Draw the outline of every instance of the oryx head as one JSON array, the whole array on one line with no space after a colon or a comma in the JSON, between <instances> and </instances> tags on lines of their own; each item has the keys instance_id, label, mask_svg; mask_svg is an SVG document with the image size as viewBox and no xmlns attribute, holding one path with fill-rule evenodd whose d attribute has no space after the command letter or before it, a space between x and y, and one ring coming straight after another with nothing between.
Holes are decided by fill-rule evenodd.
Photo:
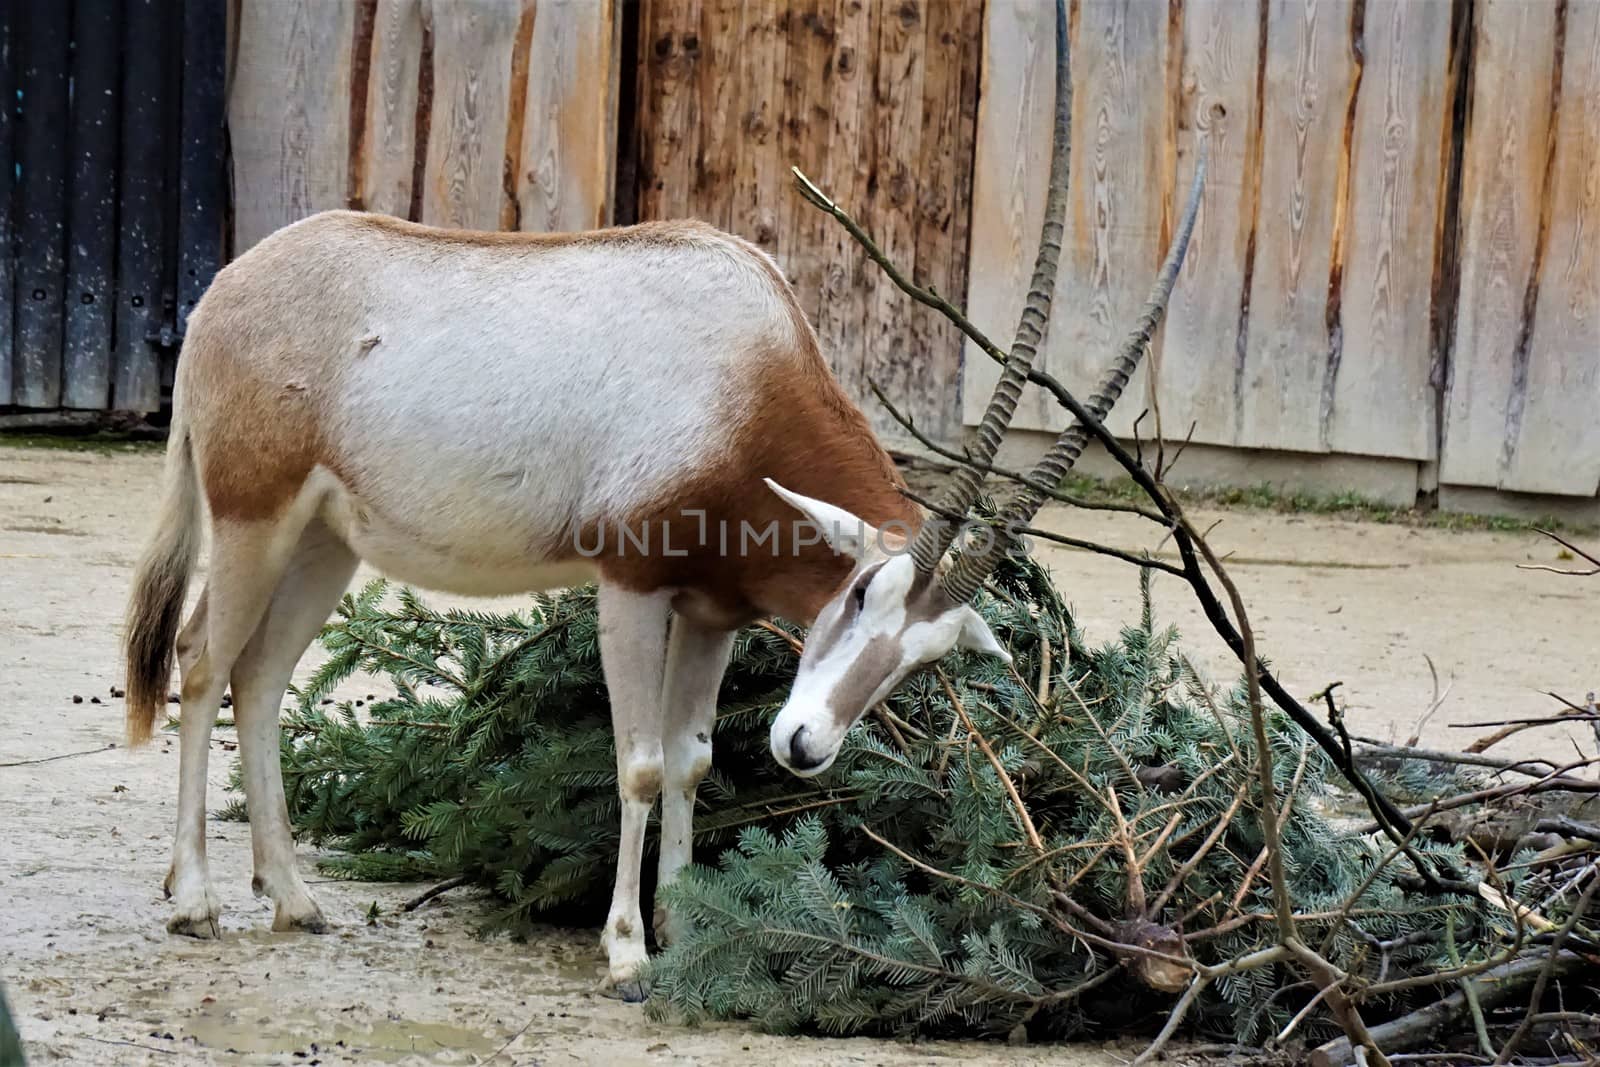
<instances>
[{"instance_id":1,"label":"oryx head","mask_svg":"<svg viewBox=\"0 0 1600 1067\"><path fill-rule=\"evenodd\" d=\"M854 558L855 566L839 593L822 609L809 631L791 695L772 725L771 747L778 762L801 777L820 773L833 763L848 730L917 668L932 663L959 646L1011 659L966 597L954 596L944 581L950 577L922 567L901 536L876 529L848 511L786 489L769 480L772 489L811 521L837 553ZM931 556L937 564L942 548Z\"/></svg>"},{"instance_id":2,"label":"oryx head","mask_svg":"<svg viewBox=\"0 0 1600 1067\"><path fill-rule=\"evenodd\" d=\"M1071 101L1064 4L1057 0L1055 116L1049 190L1033 277L1010 354L962 464L958 465L932 508L933 514L909 541L875 529L848 511L768 483L776 493L815 524L836 551L856 560L849 578L818 615L805 643L792 693L772 725L770 743L776 761L801 777L821 773L836 759L848 730L914 671L960 646L1009 659L1009 655L969 603L1051 491L1070 469L1088 440L1088 428L1074 420L1021 481L1021 489L953 560L944 560L976 499L1016 406L1048 324L1066 210ZM1186 209L1144 311L1086 407L1102 421L1130 378L1164 312L1196 219L1204 170L1203 154L1197 164Z\"/></svg>"}]
</instances>

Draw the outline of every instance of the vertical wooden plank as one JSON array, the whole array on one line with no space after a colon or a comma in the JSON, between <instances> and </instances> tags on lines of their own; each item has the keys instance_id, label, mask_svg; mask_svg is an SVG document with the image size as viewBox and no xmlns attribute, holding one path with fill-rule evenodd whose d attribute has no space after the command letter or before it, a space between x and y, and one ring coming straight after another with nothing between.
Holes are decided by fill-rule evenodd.
<instances>
[{"instance_id":1,"label":"vertical wooden plank","mask_svg":"<svg viewBox=\"0 0 1600 1067\"><path fill-rule=\"evenodd\" d=\"M1530 330L1525 407L1501 485L1518 491L1592 496L1600 491L1600 3L1568 3L1560 65L1560 95L1554 109L1552 172L1545 180L1548 243L1531 284L1538 288Z\"/></svg>"},{"instance_id":2,"label":"vertical wooden plank","mask_svg":"<svg viewBox=\"0 0 1600 1067\"><path fill-rule=\"evenodd\" d=\"M505 195L504 159L511 104L513 47L522 11L521 0L474 0L470 3L437 3L430 5L434 71L432 125L427 151L421 221L434 225L492 230L500 227Z\"/></svg>"},{"instance_id":3,"label":"vertical wooden plank","mask_svg":"<svg viewBox=\"0 0 1600 1067\"><path fill-rule=\"evenodd\" d=\"M780 128L783 164L797 166L818 182L826 172L832 116L833 47L836 35L834 0L795 0L789 10L786 72ZM777 256L809 320L816 324L820 315L828 227L832 221L791 191L788 173L780 175L782 194L776 197L780 228Z\"/></svg>"},{"instance_id":4,"label":"vertical wooden plank","mask_svg":"<svg viewBox=\"0 0 1600 1067\"><path fill-rule=\"evenodd\" d=\"M967 310L974 323L1002 345L1008 344L1026 292L1047 190L1054 84L1054 12L1052 4L996 1L985 8L972 187L971 230L968 265ZM967 344L964 361L963 420L970 425L981 419L1000 369L973 345ZM1037 428L1053 424L1050 408L1025 392L1013 424Z\"/></svg>"},{"instance_id":5,"label":"vertical wooden plank","mask_svg":"<svg viewBox=\"0 0 1600 1067\"><path fill-rule=\"evenodd\" d=\"M565 231L595 228L610 221L615 153L620 20L616 0L540 0L532 30L524 124L521 136L518 191L520 227L525 230Z\"/></svg>"},{"instance_id":6,"label":"vertical wooden plank","mask_svg":"<svg viewBox=\"0 0 1600 1067\"><path fill-rule=\"evenodd\" d=\"M415 167L418 99L423 31L420 0L378 0L374 19L371 60L369 65L366 115L361 156L357 164L362 168L361 183L367 210L406 218L412 199L412 183Z\"/></svg>"},{"instance_id":7,"label":"vertical wooden plank","mask_svg":"<svg viewBox=\"0 0 1600 1067\"><path fill-rule=\"evenodd\" d=\"M17 146L18 166L24 178L17 200L20 258L16 273L16 353L15 402L23 407L54 408L61 397L64 286L65 278L68 75L71 9L63 3L28 5L24 11L19 85L22 103Z\"/></svg>"},{"instance_id":8,"label":"vertical wooden plank","mask_svg":"<svg viewBox=\"0 0 1600 1067\"><path fill-rule=\"evenodd\" d=\"M872 124L876 50L880 15L879 0L835 0L836 39L833 62L832 121L827 158L826 189L870 224L869 190L877 163L877 147ZM835 374L850 395L860 401L871 396L866 384L867 362L864 330L869 289L877 270L842 229L834 225L824 251L828 261L817 327L823 349Z\"/></svg>"},{"instance_id":9,"label":"vertical wooden plank","mask_svg":"<svg viewBox=\"0 0 1600 1067\"><path fill-rule=\"evenodd\" d=\"M113 274L116 233L116 165L119 130L120 21L117 6L87 0L74 3L72 75L73 85L69 156L71 177L68 212L68 245L63 354L63 407L100 410L109 404L114 308Z\"/></svg>"},{"instance_id":10,"label":"vertical wooden plank","mask_svg":"<svg viewBox=\"0 0 1600 1067\"><path fill-rule=\"evenodd\" d=\"M163 197L163 182L167 146L163 118L166 103L169 35L165 31L168 6L163 0L131 0L123 8L123 71L121 101L122 150L119 164L117 270L112 406L121 410L154 411L160 407L161 376L159 355L152 342L162 326L163 262L166 239Z\"/></svg>"},{"instance_id":11,"label":"vertical wooden plank","mask_svg":"<svg viewBox=\"0 0 1600 1067\"><path fill-rule=\"evenodd\" d=\"M735 230L772 254L776 247L779 233L777 197L785 184L779 174L785 174L779 143L779 114L782 107L782 82L786 69L788 0L751 0L745 6L745 26L738 54L740 101L735 137L739 157L733 188L732 212L736 221Z\"/></svg>"},{"instance_id":12,"label":"vertical wooden plank","mask_svg":"<svg viewBox=\"0 0 1600 1067\"><path fill-rule=\"evenodd\" d=\"M674 0L642 0L639 22L639 53L645 66L639 85L638 116L639 135L638 214L640 219L672 218L687 215L688 196L695 167L693 134L700 126L697 73L702 49L700 26L701 11L699 2L678 3Z\"/></svg>"},{"instance_id":13,"label":"vertical wooden plank","mask_svg":"<svg viewBox=\"0 0 1600 1067\"><path fill-rule=\"evenodd\" d=\"M188 317L222 264L225 197L224 108L226 25L225 11L218 4L186 0L183 15L183 71L178 201L177 324L180 334L187 328Z\"/></svg>"},{"instance_id":14,"label":"vertical wooden plank","mask_svg":"<svg viewBox=\"0 0 1600 1067\"><path fill-rule=\"evenodd\" d=\"M1329 292L1348 105L1358 71L1351 51L1351 0L1272 0L1269 14L1266 81L1263 103L1263 160L1256 259L1251 283L1246 356L1238 386L1238 445L1312 451L1326 450L1319 414L1330 363Z\"/></svg>"},{"instance_id":15,"label":"vertical wooden plank","mask_svg":"<svg viewBox=\"0 0 1600 1067\"><path fill-rule=\"evenodd\" d=\"M1324 437L1331 451L1421 459L1435 459L1436 395L1431 383L1430 316L1434 238L1441 210L1442 141L1450 120L1449 75L1450 4L1366 0L1364 35L1365 64L1351 130L1350 199L1344 218L1347 239L1340 305L1342 357L1326 399Z\"/></svg>"},{"instance_id":16,"label":"vertical wooden plank","mask_svg":"<svg viewBox=\"0 0 1600 1067\"><path fill-rule=\"evenodd\" d=\"M871 203L871 232L891 261L914 273L915 263L923 85L926 5L922 0L887 0L881 9L874 98L873 135L877 148L876 182ZM864 336L869 347L864 354L866 375L904 405L920 424L943 419L942 404L928 394L945 392L938 384L941 372L954 372L953 361L940 360L942 353L916 351L909 328L912 315L905 298L874 265L869 273L871 287ZM879 404L867 405L868 416L883 429L894 426Z\"/></svg>"},{"instance_id":17,"label":"vertical wooden plank","mask_svg":"<svg viewBox=\"0 0 1600 1067\"><path fill-rule=\"evenodd\" d=\"M1074 80L1072 190L1045 361L1046 368L1071 386L1088 387L1098 381L1141 307L1161 257L1165 191L1162 181L1138 178L1164 174L1168 103L1159 90L1166 82L1168 15L1166 5L1130 0L1081 0L1073 41L1072 63ZM1142 366L1108 423L1115 433L1131 435L1134 422L1145 405L1147 367ZM1064 418L1053 405L1045 422L1052 427L1063 424ZM1147 419L1140 433L1153 432Z\"/></svg>"},{"instance_id":18,"label":"vertical wooden plank","mask_svg":"<svg viewBox=\"0 0 1600 1067\"><path fill-rule=\"evenodd\" d=\"M17 0L0 0L0 405L13 403L14 308L15 280L15 221L13 211L13 187L15 172L13 147L17 108L15 73L20 63L20 30Z\"/></svg>"},{"instance_id":19,"label":"vertical wooden plank","mask_svg":"<svg viewBox=\"0 0 1600 1067\"><path fill-rule=\"evenodd\" d=\"M914 281L951 297L965 290L965 260L972 163L969 127L973 117L964 91L974 88L981 30L981 7L932 1L926 5L925 53L919 158L913 162L916 183ZM959 438L961 409L958 400L963 336L940 316L925 308L903 300L900 317L909 328L910 391L899 397L917 408L920 428L939 439ZM881 409L870 412L880 424L887 421Z\"/></svg>"},{"instance_id":20,"label":"vertical wooden plank","mask_svg":"<svg viewBox=\"0 0 1600 1067\"><path fill-rule=\"evenodd\" d=\"M735 227L734 202L741 150L740 124L744 93L742 58L748 17L752 17L751 7L743 0L705 0L700 17L700 47L703 58L697 69L697 129L683 132L686 148L692 144L690 176L684 191L686 197L681 214L695 216L727 230Z\"/></svg>"},{"instance_id":21,"label":"vertical wooden plank","mask_svg":"<svg viewBox=\"0 0 1600 1067\"><path fill-rule=\"evenodd\" d=\"M1156 371L1165 434L1182 438L1193 424L1195 442L1232 445L1236 435L1235 368L1245 321L1245 297L1252 266L1252 234L1257 224L1259 124L1265 6L1226 0L1187 0L1183 12L1184 37L1178 136L1183 161L1177 181L1178 191L1186 189L1200 146L1207 150L1207 175L1196 225L1178 284L1172 296Z\"/></svg>"},{"instance_id":22,"label":"vertical wooden plank","mask_svg":"<svg viewBox=\"0 0 1600 1067\"><path fill-rule=\"evenodd\" d=\"M272 231L315 212L344 206L348 187L350 65L356 5L352 0L273 0L269 3L245 3L240 7L238 55L228 103L232 153L234 158L235 254L241 253Z\"/></svg>"},{"instance_id":23,"label":"vertical wooden plank","mask_svg":"<svg viewBox=\"0 0 1600 1067\"><path fill-rule=\"evenodd\" d=\"M1463 158L1461 269L1453 364L1440 472L1441 482L1464 485L1503 486L1526 411L1528 359L1524 314L1538 241L1540 212L1548 161L1557 5L1516 0L1481 0L1476 9L1471 117Z\"/></svg>"}]
</instances>

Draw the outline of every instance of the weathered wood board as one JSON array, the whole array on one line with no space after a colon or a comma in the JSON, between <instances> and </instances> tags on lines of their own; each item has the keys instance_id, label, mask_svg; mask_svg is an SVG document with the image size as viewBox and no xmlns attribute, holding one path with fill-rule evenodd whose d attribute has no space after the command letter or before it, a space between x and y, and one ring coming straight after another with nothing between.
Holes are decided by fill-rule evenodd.
<instances>
[{"instance_id":1,"label":"weathered wood board","mask_svg":"<svg viewBox=\"0 0 1600 1067\"><path fill-rule=\"evenodd\" d=\"M608 0L539 0L528 51L525 119L521 134L517 184L518 225L519 229L553 232L590 229L609 223L612 214L621 29L615 6Z\"/></svg>"},{"instance_id":2,"label":"weathered wood board","mask_svg":"<svg viewBox=\"0 0 1600 1067\"><path fill-rule=\"evenodd\" d=\"M319 210L346 207L380 211L439 225L480 229L571 230L592 228L611 221L620 29L615 0L276 0L242 5L236 30L238 58L229 100L236 196L235 252L241 252L273 230Z\"/></svg>"},{"instance_id":3,"label":"weathered wood board","mask_svg":"<svg viewBox=\"0 0 1600 1067\"><path fill-rule=\"evenodd\" d=\"M241 253L278 228L321 210L346 206L349 186L349 120L352 42L357 5L353 0L276 0L270 3L244 3L239 8L238 50L228 115L234 166L234 254Z\"/></svg>"},{"instance_id":4,"label":"weathered wood board","mask_svg":"<svg viewBox=\"0 0 1600 1067\"><path fill-rule=\"evenodd\" d=\"M953 328L899 293L839 229L816 214L796 193L788 169L796 164L842 204L919 280L955 297L965 290L966 190L970 181L981 7L936 0L704 0L698 3L646 0L639 15L639 218L699 217L747 237L772 253L791 280L839 378L886 434L898 432L870 395L867 380L879 381L929 433L950 441L959 431L960 342Z\"/></svg>"},{"instance_id":5,"label":"weathered wood board","mask_svg":"<svg viewBox=\"0 0 1600 1067\"><path fill-rule=\"evenodd\" d=\"M1195 229L1179 282L1170 300L1162 347L1151 355L1158 368L1164 431L1180 437L1192 423L1200 440L1234 442L1239 434L1238 375L1243 362L1247 310L1242 306L1254 263L1260 172L1259 69L1265 26L1256 9L1243 10L1237 0L1198 0L1185 5L1178 143L1182 160L1178 189L1184 188L1201 148L1207 153L1207 177Z\"/></svg>"},{"instance_id":6,"label":"weathered wood board","mask_svg":"<svg viewBox=\"0 0 1600 1067\"><path fill-rule=\"evenodd\" d=\"M1450 145L1450 57L1451 5L1400 0L1367 0L1363 44L1364 66L1351 126L1349 194L1342 217L1344 240L1340 322L1342 355L1323 398L1323 445L1332 451L1427 459L1436 458L1437 393L1432 383L1429 315L1444 214L1443 178Z\"/></svg>"},{"instance_id":7,"label":"weathered wood board","mask_svg":"<svg viewBox=\"0 0 1600 1067\"><path fill-rule=\"evenodd\" d=\"M1461 297L1456 326L1441 479L1450 483L1529 491L1593 495L1600 484L1600 440L1595 425L1600 392L1600 302L1596 298L1600 251L1600 103L1600 15L1595 4L1527 4L1492 0L1478 7L1472 113L1464 150Z\"/></svg>"},{"instance_id":8,"label":"weathered wood board","mask_svg":"<svg viewBox=\"0 0 1600 1067\"><path fill-rule=\"evenodd\" d=\"M1450 5L1393 0L1189 0L1181 6L1081 0L1073 5L1074 153L1067 251L1042 364L1075 389L1090 389L1145 298L1202 146L1208 155L1208 178L1196 233L1164 330L1151 355L1157 390L1134 383L1110 421L1115 432L1131 436L1134 417L1149 409L1138 433L1151 436L1159 413L1163 436L1231 446L1433 459L1437 419L1431 380L1430 323L1450 122ZM996 339L1008 341L1031 267L1048 166L1052 11L1050 3L1009 0L987 8L973 201L969 312ZM975 421L997 372L969 345L964 413ZM1066 423L1060 408L1035 392L1024 395L1014 426L1055 431Z\"/></svg>"},{"instance_id":9,"label":"weathered wood board","mask_svg":"<svg viewBox=\"0 0 1600 1067\"><path fill-rule=\"evenodd\" d=\"M1321 409L1335 359L1330 314L1337 307L1334 286L1335 217L1348 179L1346 117L1359 75L1351 54L1351 0L1271 0L1262 113L1262 154L1255 259L1250 280L1245 356L1236 377L1239 418L1237 445L1311 451L1323 449Z\"/></svg>"},{"instance_id":10,"label":"weathered wood board","mask_svg":"<svg viewBox=\"0 0 1600 1067\"><path fill-rule=\"evenodd\" d=\"M427 143L420 221L435 225L482 230L512 228L501 220L508 203L506 184L506 148L513 126L520 140L526 85L525 75L519 86L514 77L524 20L533 17L531 3L525 11L523 0L473 0L469 3L430 3L433 65L432 123Z\"/></svg>"},{"instance_id":11,"label":"weathered wood board","mask_svg":"<svg viewBox=\"0 0 1600 1067\"><path fill-rule=\"evenodd\" d=\"M421 10L423 0L377 0L371 38L363 137L357 179L361 208L403 217L411 215L417 155L415 147L419 129L419 96L423 55L424 28Z\"/></svg>"}]
</instances>

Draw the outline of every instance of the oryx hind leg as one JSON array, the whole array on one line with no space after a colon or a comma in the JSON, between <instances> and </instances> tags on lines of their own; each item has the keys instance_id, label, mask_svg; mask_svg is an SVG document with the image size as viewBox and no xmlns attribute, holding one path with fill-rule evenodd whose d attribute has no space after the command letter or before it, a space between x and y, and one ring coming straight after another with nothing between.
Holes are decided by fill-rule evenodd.
<instances>
[{"instance_id":1,"label":"oryx hind leg","mask_svg":"<svg viewBox=\"0 0 1600 1067\"><path fill-rule=\"evenodd\" d=\"M220 905L212 887L206 858L205 823L208 757L211 734L235 660L249 640L269 602L299 529L283 521L250 521L219 520L213 523L208 581L196 609L176 642L182 680L180 724L180 770L178 816L171 863L164 887L175 908L167 927L171 932L205 938L218 936Z\"/></svg>"},{"instance_id":2,"label":"oryx hind leg","mask_svg":"<svg viewBox=\"0 0 1600 1067\"><path fill-rule=\"evenodd\" d=\"M275 902L273 930L323 933L328 925L295 865L294 845L281 775L279 715L282 700L296 664L330 615L354 573L358 560L352 550L319 520L307 525L286 563L264 615L232 667L231 680L243 778L250 821L254 866L252 891Z\"/></svg>"}]
</instances>

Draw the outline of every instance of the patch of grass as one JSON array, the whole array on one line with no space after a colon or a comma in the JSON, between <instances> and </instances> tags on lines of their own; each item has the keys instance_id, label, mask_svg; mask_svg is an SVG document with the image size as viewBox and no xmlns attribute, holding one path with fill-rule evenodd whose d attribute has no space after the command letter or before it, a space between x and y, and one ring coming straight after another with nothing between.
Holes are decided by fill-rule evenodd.
<instances>
[{"instance_id":1,"label":"patch of grass","mask_svg":"<svg viewBox=\"0 0 1600 1067\"><path fill-rule=\"evenodd\" d=\"M1186 505L1293 514L1313 514L1360 521L1462 531L1525 532L1539 528L1583 534L1596 532L1593 527L1568 522L1549 516L1531 519L1499 515L1486 515L1399 507L1351 492L1324 495L1280 490L1266 483L1248 487L1178 490L1178 499ZM1105 482L1086 475L1073 474L1064 487L1065 491L1093 502L1136 503L1146 499L1142 491L1127 477Z\"/></svg>"},{"instance_id":2,"label":"patch of grass","mask_svg":"<svg viewBox=\"0 0 1600 1067\"><path fill-rule=\"evenodd\" d=\"M0 430L0 447L53 451L102 454L153 453L164 451L166 441L139 434L117 431L100 430L89 433L48 433L27 431L9 432Z\"/></svg>"}]
</instances>

